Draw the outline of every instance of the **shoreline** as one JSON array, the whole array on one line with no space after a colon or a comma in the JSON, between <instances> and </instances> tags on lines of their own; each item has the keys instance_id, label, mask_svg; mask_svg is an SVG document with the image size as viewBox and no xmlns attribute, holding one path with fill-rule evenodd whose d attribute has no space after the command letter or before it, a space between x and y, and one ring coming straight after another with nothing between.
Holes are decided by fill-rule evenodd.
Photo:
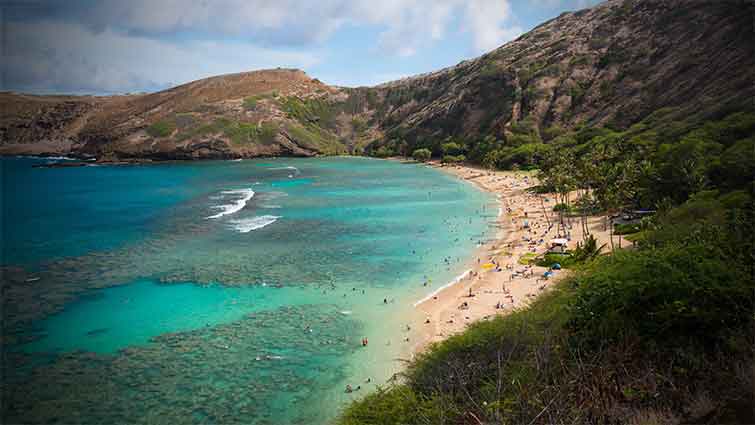
<instances>
[{"instance_id":1,"label":"shoreline","mask_svg":"<svg viewBox=\"0 0 755 425\"><path fill-rule=\"evenodd\" d=\"M454 165L442 166L436 161L431 161L427 165L473 184L481 190L495 195L498 211L489 224L495 228L492 238L470 253L470 262L464 274L425 295L412 305L418 316L412 324L412 339L414 343L412 357L424 351L430 346L466 329L468 325L480 320L486 320L524 307L569 273L565 270L557 270L549 279L542 276L549 268L523 264L522 258L538 256L546 252L548 242L558 235L557 214L551 210L556 203L554 194L532 194L527 190L537 184L537 180L530 171L491 171L468 165ZM604 229L603 217L591 216L587 218L589 231L598 241L599 245L605 243L609 246L609 232ZM582 240L582 228L577 222L566 227L572 247ZM620 236L614 236L615 243Z\"/></svg>"}]
</instances>

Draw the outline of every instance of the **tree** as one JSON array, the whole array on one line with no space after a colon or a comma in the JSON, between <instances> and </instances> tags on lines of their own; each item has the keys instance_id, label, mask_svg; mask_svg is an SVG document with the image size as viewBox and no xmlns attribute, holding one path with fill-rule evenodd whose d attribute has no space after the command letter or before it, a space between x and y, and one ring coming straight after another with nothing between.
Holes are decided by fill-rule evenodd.
<instances>
[{"instance_id":1,"label":"tree","mask_svg":"<svg viewBox=\"0 0 755 425\"><path fill-rule=\"evenodd\" d=\"M422 162L424 162L428 161L431 157L431 152L430 150L425 148L420 148L422 149L417 149L413 151L412 156L415 160Z\"/></svg>"},{"instance_id":2,"label":"tree","mask_svg":"<svg viewBox=\"0 0 755 425\"><path fill-rule=\"evenodd\" d=\"M452 142L447 142L449 143L444 143L441 145L441 149L444 155L449 155L453 156L458 155L462 153L462 149L460 145L458 143Z\"/></svg>"},{"instance_id":3,"label":"tree","mask_svg":"<svg viewBox=\"0 0 755 425\"><path fill-rule=\"evenodd\" d=\"M455 156L451 155L445 155L444 157L443 155L441 162L451 164L464 162L467 158L463 155L459 155Z\"/></svg>"}]
</instances>

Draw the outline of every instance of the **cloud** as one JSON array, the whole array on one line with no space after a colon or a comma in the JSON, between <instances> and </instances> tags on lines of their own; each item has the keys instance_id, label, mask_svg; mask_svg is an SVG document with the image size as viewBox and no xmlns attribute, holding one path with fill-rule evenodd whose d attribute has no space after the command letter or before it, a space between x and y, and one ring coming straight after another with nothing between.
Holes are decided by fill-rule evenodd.
<instances>
[{"instance_id":1,"label":"cloud","mask_svg":"<svg viewBox=\"0 0 755 425\"><path fill-rule=\"evenodd\" d=\"M496 48L505 42L509 41L517 37L522 33L522 29L518 26L506 27L505 24L511 17L510 5L507 1L493 0L477 0L467 3L465 13L465 22L467 26L473 34L474 46L478 52L482 52Z\"/></svg>"},{"instance_id":2,"label":"cloud","mask_svg":"<svg viewBox=\"0 0 755 425\"><path fill-rule=\"evenodd\" d=\"M492 40L505 40L517 29L503 27L511 15L509 0L318 0L192 0L103 0L96 2L85 0L70 0L66 2L42 2L43 7L28 8L28 18L48 16L54 20L62 20L83 25L96 32L112 29L153 38L188 33L195 37L215 39L229 37L253 40L255 44L269 46L301 46L321 43L344 25L371 25L379 28L379 45L388 51L393 51L400 56L407 56L420 47L443 38L458 16L466 15L467 30L473 34L476 46L484 45L490 47Z\"/></svg>"},{"instance_id":3,"label":"cloud","mask_svg":"<svg viewBox=\"0 0 755 425\"><path fill-rule=\"evenodd\" d=\"M62 92L108 93L159 89L213 75L281 66L305 68L318 63L318 55L311 51L285 51L260 47L249 43L208 41L204 40L177 43L137 36L130 36L108 29L98 33L75 23L43 22L6 24L6 46L2 69L3 89Z\"/></svg>"},{"instance_id":4,"label":"cloud","mask_svg":"<svg viewBox=\"0 0 755 425\"><path fill-rule=\"evenodd\" d=\"M3 89L93 92L116 92L158 89L210 75L279 66L308 68L326 56L335 57L335 52L329 51L331 39L343 27L353 27L375 43L364 50L401 58L410 57L447 39L451 35L467 34L471 53L477 54L497 47L521 34L521 28L511 24L512 14L509 0L319 0L194 0L104 0L96 2L85 0L54 1L18 0L7 9L5 28L5 57L1 65Z\"/></svg>"}]
</instances>

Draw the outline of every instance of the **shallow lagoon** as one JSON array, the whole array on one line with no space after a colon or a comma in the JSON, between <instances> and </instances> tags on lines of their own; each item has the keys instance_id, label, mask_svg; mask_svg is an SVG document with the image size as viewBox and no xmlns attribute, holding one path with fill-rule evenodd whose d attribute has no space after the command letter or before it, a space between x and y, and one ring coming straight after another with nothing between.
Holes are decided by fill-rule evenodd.
<instances>
[{"instance_id":1,"label":"shallow lagoon","mask_svg":"<svg viewBox=\"0 0 755 425\"><path fill-rule=\"evenodd\" d=\"M14 395L4 415L8 419L31 418L34 422L58 418L61 422L147 421L143 409L152 409L175 422L325 423L350 396L343 393L344 383L382 383L401 366L393 359L408 355L409 344L403 344L402 329L415 301L460 273L463 262L486 232L488 219L483 207L493 200L472 186L425 166L356 158L330 158L163 164L151 166L56 169L29 168L41 160L4 159L4 221L14 229L4 241L5 265L13 267L21 277L11 284L11 312L10 359L27 367L9 371ZM69 372L90 383L84 386L65 378ZM158 408L145 393L160 394ZM371 338L366 350L358 343L363 336ZM32 196L44 187L45 200ZM113 401L102 401L104 389Z\"/></svg>"}]
</instances>

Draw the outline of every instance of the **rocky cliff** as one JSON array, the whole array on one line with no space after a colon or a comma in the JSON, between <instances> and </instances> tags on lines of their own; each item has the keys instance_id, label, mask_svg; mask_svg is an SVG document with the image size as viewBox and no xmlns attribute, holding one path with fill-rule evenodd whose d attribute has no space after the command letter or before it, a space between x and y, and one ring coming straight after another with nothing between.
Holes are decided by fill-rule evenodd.
<instances>
[{"instance_id":1,"label":"rocky cliff","mask_svg":"<svg viewBox=\"0 0 755 425\"><path fill-rule=\"evenodd\" d=\"M660 109L672 112L671 119L704 120L733 111L753 108L755 68L752 3L742 0L610 0L590 9L563 14L490 53L447 69L373 87L345 88L328 86L298 70L276 69L212 77L153 94L98 97L32 96L7 93L0 95L0 154L66 154L111 159L138 158L165 159L225 158L283 155L306 156L321 154L356 153L386 145L399 154L420 145L433 147L452 136L472 143L490 135L506 143L513 138L512 128L525 125L537 136L547 140L550 131L584 125L628 127Z\"/></svg>"}]
</instances>

